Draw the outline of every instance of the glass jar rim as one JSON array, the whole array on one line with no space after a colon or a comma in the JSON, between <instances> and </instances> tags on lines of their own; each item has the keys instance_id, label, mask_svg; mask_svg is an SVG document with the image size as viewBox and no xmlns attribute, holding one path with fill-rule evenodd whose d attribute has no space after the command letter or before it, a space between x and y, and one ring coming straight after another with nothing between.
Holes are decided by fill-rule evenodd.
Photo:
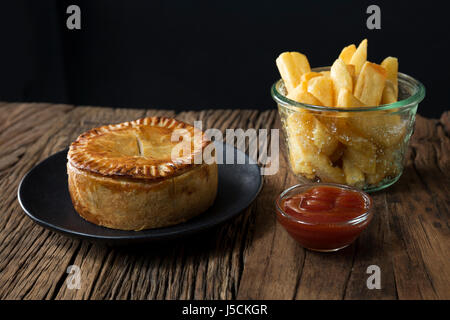
<instances>
[{"instance_id":1,"label":"glass jar rim","mask_svg":"<svg viewBox=\"0 0 450 320\"><path fill-rule=\"evenodd\" d=\"M396 109L403 109L414 106L421 102L425 96L425 87L421 82L406 74L398 72L398 79L401 81L407 82L415 88L415 92L407 98L393 103L376 106L349 108L328 107L322 106L312 105L295 101L288 98L282 93L279 91L279 87L283 84L282 78L274 83L271 88L271 95L274 100L285 107L289 107L305 109L314 111L341 112L363 112ZM325 71L329 71L331 67L318 67L317 68L313 68L310 70L316 72Z\"/></svg>"},{"instance_id":2,"label":"glass jar rim","mask_svg":"<svg viewBox=\"0 0 450 320\"><path fill-rule=\"evenodd\" d=\"M330 224L336 226L355 225L361 223L365 221L372 215L373 211L373 200L368 194L363 191L356 188L345 185L340 184L320 182L321 183L314 183L300 184L294 185L286 189L276 198L275 203L276 210L284 217L290 220L301 224L308 225L317 225ZM288 193L293 190L301 187L302 188L314 187L316 186L330 186L355 191L360 193L368 203L368 208L361 214L349 220L340 222L330 223L316 223L306 222L295 218L288 214L283 210L281 206L281 202Z\"/></svg>"}]
</instances>

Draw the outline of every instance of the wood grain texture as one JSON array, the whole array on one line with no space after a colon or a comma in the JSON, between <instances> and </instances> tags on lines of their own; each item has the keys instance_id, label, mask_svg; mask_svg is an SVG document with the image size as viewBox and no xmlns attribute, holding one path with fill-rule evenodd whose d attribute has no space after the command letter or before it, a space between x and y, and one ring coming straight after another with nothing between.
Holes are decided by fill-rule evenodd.
<instances>
[{"instance_id":1,"label":"wood grain texture","mask_svg":"<svg viewBox=\"0 0 450 320\"><path fill-rule=\"evenodd\" d=\"M41 160L66 147L81 133L93 127L155 115L171 116L191 123L201 119L203 129L216 128L224 132L226 128L259 129L280 128L276 110L261 111L251 110L208 110L176 113L170 110L119 109L42 104L0 103L0 263L0 299L450 299L449 171L450 167L449 150L450 112L444 113L440 119L426 119L418 116L404 174L397 184L385 191L373 195L377 211L371 225L354 244L336 254L321 254L304 250L276 223L273 206L276 195L287 187L296 183L295 177L290 173L286 157L281 156L279 174L264 177L264 187L255 202L237 218L219 227L184 240L155 245L144 245L133 247L109 247L66 237L37 226L22 212L16 197L18 184L23 175ZM367 266L377 264L382 272L382 290L370 290L366 288ZM81 269L81 290L71 290L65 284L68 265L78 265Z\"/></svg>"}]
</instances>

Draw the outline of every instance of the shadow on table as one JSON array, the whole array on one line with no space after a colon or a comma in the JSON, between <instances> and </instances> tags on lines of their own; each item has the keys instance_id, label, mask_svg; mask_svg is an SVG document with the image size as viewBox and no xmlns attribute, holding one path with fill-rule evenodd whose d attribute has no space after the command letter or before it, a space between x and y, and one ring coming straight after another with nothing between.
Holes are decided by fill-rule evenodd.
<instances>
[{"instance_id":1,"label":"shadow on table","mask_svg":"<svg viewBox=\"0 0 450 320\"><path fill-rule=\"evenodd\" d=\"M226 255L237 246L239 251L241 247L245 245L244 231L235 229L241 226L244 220L249 219L250 210L246 209L243 213L233 219L218 226L190 235L168 240L143 243L114 245L98 243L94 243L95 246L104 247L105 250L113 250L119 254L124 254L128 256L155 258L161 258L175 255L190 256L207 256Z\"/></svg>"}]
</instances>

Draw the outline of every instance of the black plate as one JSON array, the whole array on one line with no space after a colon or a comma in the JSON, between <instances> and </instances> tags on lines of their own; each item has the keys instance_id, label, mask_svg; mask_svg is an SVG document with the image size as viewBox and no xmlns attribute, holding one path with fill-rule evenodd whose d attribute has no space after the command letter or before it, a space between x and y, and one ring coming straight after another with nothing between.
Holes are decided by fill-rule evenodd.
<instances>
[{"instance_id":1,"label":"black plate","mask_svg":"<svg viewBox=\"0 0 450 320\"><path fill-rule=\"evenodd\" d=\"M255 164L249 164L249 157L245 154L246 164L218 164L219 182L217 197L213 206L204 213L184 223L169 227L137 231L126 231L110 229L93 224L80 217L74 209L68 191L66 167L67 149L51 156L37 165L25 175L19 186L18 193L19 203L27 215L33 220L44 227L72 236L93 240L97 240L113 244L123 244L173 239L178 237L192 234L218 225L236 216L249 206L256 197L262 186L262 180L259 167ZM223 160L228 152L234 152L235 157L242 152L224 143Z\"/></svg>"}]
</instances>

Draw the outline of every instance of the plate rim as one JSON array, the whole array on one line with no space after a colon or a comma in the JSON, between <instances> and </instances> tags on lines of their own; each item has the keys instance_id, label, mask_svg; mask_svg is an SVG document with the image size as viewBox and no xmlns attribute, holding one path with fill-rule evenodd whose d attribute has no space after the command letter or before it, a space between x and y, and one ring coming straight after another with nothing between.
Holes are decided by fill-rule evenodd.
<instances>
[{"instance_id":1,"label":"plate rim","mask_svg":"<svg viewBox=\"0 0 450 320\"><path fill-rule=\"evenodd\" d=\"M171 227L179 226L179 224L162 228L151 229L147 229L139 231L125 230L119 230L131 232L127 235L96 235L89 233L76 231L50 223L37 217L30 212L23 203L21 195L24 182L35 169L51 158L63 153L67 153L69 148L64 149L56 152L41 161L31 168L21 179L17 191L17 197L20 207L31 220L43 227L68 236L86 240L94 241L113 242L117 243L124 242L152 242L175 239L192 235L221 225L227 221L236 217L240 214L254 202L262 190L264 183L264 177L259 173L259 185L258 188L246 205L238 209L234 213L216 220L212 223L182 230L170 230ZM234 152L239 152L244 153L247 162L251 159L249 155L233 146L224 142L224 148L232 148ZM168 227L167 233L156 235L147 232L155 230L160 230ZM248 163L244 164L258 167L260 173L262 169L255 163ZM96 227L105 228L100 226L87 221ZM218 164L219 167L227 164ZM78 219L83 219L80 215ZM148 233L139 233L141 232L146 232Z\"/></svg>"}]
</instances>

